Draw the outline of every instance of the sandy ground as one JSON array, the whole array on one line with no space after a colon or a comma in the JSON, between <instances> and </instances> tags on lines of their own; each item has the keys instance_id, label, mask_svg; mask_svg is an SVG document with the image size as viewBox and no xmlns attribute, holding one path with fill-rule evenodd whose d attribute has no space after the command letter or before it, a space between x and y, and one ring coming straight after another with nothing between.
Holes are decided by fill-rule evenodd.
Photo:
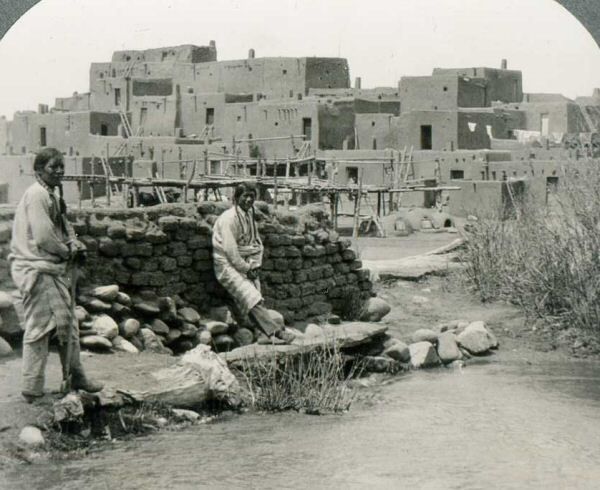
<instances>
[{"instance_id":1,"label":"sandy ground","mask_svg":"<svg viewBox=\"0 0 600 490\"><path fill-rule=\"evenodd\" d=\"M553 350L551 343L533 332L531 326L515 308L502 304L482 304L474 296L467 293L456 278L431 278L420 282L399 282L377 285L378 295L390 303L393 311L382 321L389 326L390 335L409 341L410 334L419 328L431 328L442 322L458 319L483 320L490 326L501 342L499 356L517 352L521 355L526 351L549 352ZM59 395L50 393L42 401L32 405L27 404L21 399L19 378L21 364L20 353L16 352L13 356L0 361L0 455L3 442L16 439L21 428L28 424L39 424L41 414ZM89 374L114 386L126 379L128 386L135 387L135 383L142 380L144 374L174 363L176 359L170 356L143 353L139 355L121 354L93 354L84 352L81 357ZM371 238L359 238L357 245L362 257L372 259L402 257L430 251L455 239L456 235L444 233L440 234L426 234L420 233L409 237L386 240ZM47 390L57 390L60 386L60 367L58 355L54 352L50 356L47 371ZM561 356L566 354L551 352L552 356Z\"/></svg>"}]
</instances>

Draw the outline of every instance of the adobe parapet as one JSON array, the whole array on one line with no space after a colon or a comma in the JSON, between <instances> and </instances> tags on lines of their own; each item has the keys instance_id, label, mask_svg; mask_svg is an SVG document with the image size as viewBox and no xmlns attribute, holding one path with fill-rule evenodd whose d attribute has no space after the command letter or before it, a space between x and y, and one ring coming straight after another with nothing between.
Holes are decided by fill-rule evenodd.
<instances>
[{"instance_id":1,"label":"adobe parapet","mask_svg":"<svg viewBox=\"0 0 600 490\"><path fill-rule=\"evenodd\" d=\"M157 62L172 61L192 63L197 63L208 62L217 60L217 54L216 45L212 44L208 46L184 45L172 47L166 47L143 50L127 50L114 52L112 58L111 62L129 62L133 61L142 62Z\"/></svg>"}]
</instances>

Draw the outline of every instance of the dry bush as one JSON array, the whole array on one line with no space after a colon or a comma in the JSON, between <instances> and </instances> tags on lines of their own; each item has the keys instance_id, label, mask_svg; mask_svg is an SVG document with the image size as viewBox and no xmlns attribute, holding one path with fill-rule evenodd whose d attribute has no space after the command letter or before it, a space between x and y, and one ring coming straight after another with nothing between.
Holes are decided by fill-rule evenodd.
<instances>
[{"instance_id":1,"label":"dry bush","mask_svg":"<svg viewBox=\"0 0 600 490\"><path fill-rule=\"evenodd\" d=\"M347 374L345 359L336 347L316 349L306 353L281 355L276 358L255 358L244 361L241 367L241 374L247 385L247 397L246 404L257 410L272 411L294 410L312 414L334 413L348 410L353 399L353 394L347 386L347 382L356 372L356 364Z\"/></svg>"},{"instance_id":2,"label":"dry bush","mask_svg":"<svg viewBox=\"0 0 600 490\"><path fill-rule=\"evenodd\" d=\"M560 184L546 207L538 206L531 202L520 203L512 220L500 220L501 213L491 216L482 216L472 228L462 258L467 264L466 274L470 282L480 294L482 300L503 299L519 305L529 314L558 321L562 325L600 332L600 175L595 164L583 163L566 170L560 178Z\"/></svg>"}]
</instances>

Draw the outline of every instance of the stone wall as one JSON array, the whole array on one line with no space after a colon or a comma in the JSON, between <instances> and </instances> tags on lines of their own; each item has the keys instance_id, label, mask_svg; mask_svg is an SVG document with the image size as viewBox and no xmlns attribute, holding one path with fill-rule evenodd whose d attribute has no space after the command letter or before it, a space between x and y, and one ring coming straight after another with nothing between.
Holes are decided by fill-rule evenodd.
<instances>
[{"instance_id":1,"label":"stone wall","mask_svg":"<svg viewBox=\"0 0 600 490\"><path fill-rule=\"evenodd\" d=\"M225 303L229 297L216 280L213 270L211 238L212 224L227 205L207 202L199 205L168 204L149 208L76 210L71 212L72 223L79 238L88 248L87 283L97 285L118 284L123 291L134 294L150 290L162 297L178 295L202 312ZM299 217L282 213L276 214L265 203L257 203L257 219L265 250L261 279L266 305L281 312L289 322L332 312L344 315L344 308L361 298L370 298L372 289L368 271L363 269L348 240L340 239L335 232L327 229L327 214L318 208L307 207ZM0 211L0 283L6 288L11 286L7 258L13 212L11 207Z\"/></svg>"}]
</instances>

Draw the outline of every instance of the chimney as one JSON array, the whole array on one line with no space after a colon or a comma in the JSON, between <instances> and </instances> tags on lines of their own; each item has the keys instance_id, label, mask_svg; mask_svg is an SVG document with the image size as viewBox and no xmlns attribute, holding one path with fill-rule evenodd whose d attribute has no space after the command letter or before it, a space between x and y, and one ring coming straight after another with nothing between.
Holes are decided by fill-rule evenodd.
<instances>
[{"instance_id":1,"label":"chimney","mask_svg":"<svg viewBox=\"0 0 600 490\"><path fill-rule=\"evenodd\" d=\"M501 62L501 69L506 70L507 68L507 59L502 59Z\"/></svg>"},{"instance_id":2,"label":"chimney","mask_svg":"<svg viewBox=\"0 0 600 490\"><path fill-rule=\"evenodd\" d=\"M215 49L216 49L216 42L214 40L210 40L209 43L209 47Z\"/></svg>"},{"instance_id":3,"label":"chimney","mask_svg":"<svg viewBox=\"0 0 600 490\"><path fill-rule=\"evenodd\" d=\"M356 77L355 80L355 88L357 89L361 89L361 77Z\"/></svg>"},{"instance_id":4,"label":"chimney","mask_svg":"<svg viewBox=\"0 0 600 490\"><path fill-rule=\"evenodd\" d=\"M254 59L255 57L255 50L252 48L250 48L248 52L248 59Z\"/></svg>"}]
</instances>

